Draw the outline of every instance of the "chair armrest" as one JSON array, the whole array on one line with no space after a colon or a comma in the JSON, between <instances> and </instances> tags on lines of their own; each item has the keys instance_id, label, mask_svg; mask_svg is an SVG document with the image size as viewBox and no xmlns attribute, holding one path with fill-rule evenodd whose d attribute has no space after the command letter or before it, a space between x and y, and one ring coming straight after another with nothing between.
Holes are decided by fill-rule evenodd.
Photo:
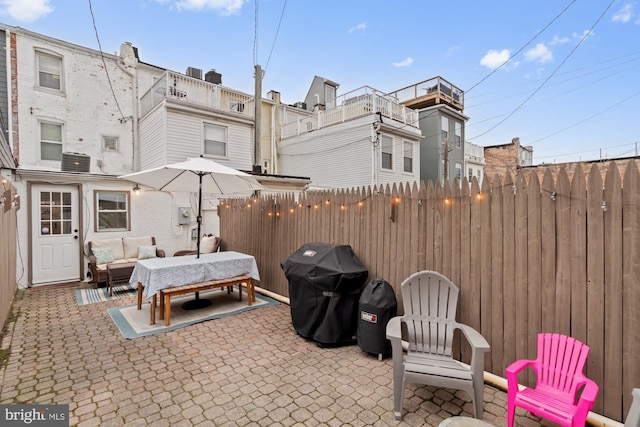
<instances>
[{"instance_id":1,"label":"chair armrest","mask_svg":"<svg viewBox=\"0 0 640 427\"><path fill-rule=\"evenodd\" d=\"M467 341L470 345L472 350L471 365L471 369L474 376L476 375L484 381L484 354L490 350L489 343L480 333L470 326L458 323L456 326L461 330Z\"/></svg>"},{"instance_id":2,"label":"chair armrest","mask_svg":"<svg viewBox=\"0 0 640 427\"><path fill-rule=\"evenodd\" d=\"M506 372L507 385L508 391L513 390L517 393L519 390L518 378L518 374L526 368L531 366L535 368L536 361L532 360L522 359L514 362L506 368L505 372Z\"/></svg>"},{"instance_id":3,"label":"chair armrest","mask_svg":"<svg viewBox=\"0 0 640 427\"><path fill-rule=\"evenodd\" d=\"M393 341L401 341L401 316L396 316L389 320L386 327L386 338L390 340L393 345Z\"/></svg>"},{"instance_id":4,"label":"chair armrest","mask_svg":"<svg viewBox=\"0 0 640 427\"><path fill-rule=\"evenodd\" d=\"M95 255L91 255L88 257L91 268L94 268L97 264L97 259Z\"/></svg>"},{"instance_id":5,"label":"chair armrest","mask_svg":"<svg viewBox=\"0 0 640 427\"><path fill-rule=\"evenodd\" d=\"M587 412L592 409L598 393L599 389L598 385L592 380L584 377L583 381L584 385L584 389L583 389L577 406Z\"/></svg>"},{"instance_id":6,"label":"chair armrest","mask_svg":"<svg viewBox=\"0 0 640 427\"><path fill-rule=\"evenodd\" d=\"M165 251L161 249L158 249L157 247L156 252L156 256L159 257L165 257Z\"/></svg>"}]
</instances>

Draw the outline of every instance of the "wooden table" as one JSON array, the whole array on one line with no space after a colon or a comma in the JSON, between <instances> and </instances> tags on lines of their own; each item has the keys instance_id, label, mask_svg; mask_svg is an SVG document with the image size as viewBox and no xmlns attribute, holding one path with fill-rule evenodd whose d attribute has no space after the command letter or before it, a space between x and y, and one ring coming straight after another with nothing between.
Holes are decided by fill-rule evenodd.
<instances>
[{"instance_id":1,"label":"wooden table","mask_svg":"<svg viewBox=\"0 0 640 427\"><path fill-rule=\"evenodd\" d=\"M201 254L199 258L194 255L139 260L136 264L130 278L130 283L138 285L138 309L141 309L143 297L152 299L150 313L150 324L155 324L155 308L157 301L157 295L164 289L233 278L239 276L248 275L254 280L260 280L257 264L253 256L232 251Z\"/></svg>"}]
</instances>

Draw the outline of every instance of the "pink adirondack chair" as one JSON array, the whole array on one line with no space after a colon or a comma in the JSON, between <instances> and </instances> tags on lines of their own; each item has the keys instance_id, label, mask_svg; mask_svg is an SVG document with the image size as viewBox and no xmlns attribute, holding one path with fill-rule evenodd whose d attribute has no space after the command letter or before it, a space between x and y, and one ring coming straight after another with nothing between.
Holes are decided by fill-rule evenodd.
<instances>
[{"instance_id":1,"label":"pink adirondack chair","mask_svg":"<svg viewBox=\"0 0 640 427\"><path fill-rule=\"evenodd\" d=\"M589 351L589 347L573 338L558 334L538 334L537 360L519 360L510 365L506 370L508 385L508 426L513 427L516 407L520 407L530 412L566 427L584 426L588 412L592 409L598 392L598 387L596 383L585 376L583 370ZM518 374L527 367L531 367L536 375L536 386L532 388L527 387L520 390L518 383ZM581 395L577 398L577 392L582 389Z\"/></svg>"}]
</instances>

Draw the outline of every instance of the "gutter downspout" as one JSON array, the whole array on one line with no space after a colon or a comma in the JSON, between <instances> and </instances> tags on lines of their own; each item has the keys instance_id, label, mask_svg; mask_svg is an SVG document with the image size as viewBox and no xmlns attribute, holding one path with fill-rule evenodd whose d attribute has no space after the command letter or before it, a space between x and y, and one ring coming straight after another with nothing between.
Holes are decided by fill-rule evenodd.
<instances>
[{"instance_id":1,"label":"gutter downspout","mask_svg":"<svg viewBox=\"0 0 640 427\"><path fill-rule=\"evenodd\" d=\"M138 171L140 167L139 160L139 156L137 150L139 143L138 125L139 121L138 98L138 86L137 73L128 69L129 67L135 69L135 62L131 66L127 66L122 53L122 49L126 46L133 48L131 44L125 42L121 48L120 58L122 62L118 61L117 64L119 68L131 77L132 81L133 114L132 119L132 145L131 168L132 172ZM138 61L134 59L134 61Z\"/></svg>"}]
</instances>

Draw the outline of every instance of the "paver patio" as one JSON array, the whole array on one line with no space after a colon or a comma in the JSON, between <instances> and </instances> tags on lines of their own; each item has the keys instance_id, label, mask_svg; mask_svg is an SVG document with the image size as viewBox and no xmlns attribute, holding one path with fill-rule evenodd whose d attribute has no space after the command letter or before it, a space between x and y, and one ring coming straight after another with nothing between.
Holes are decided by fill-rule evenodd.
<instances>
[{"instance_id":1,"label":"paver patio","mask_svg":"<svg viewBox=\"0 0 640 427\"><path fill-rule=\"evenodd\" d=\"M76 284L19 291L13 309L14 315L2 343L3 348L10 348L10 356L1 371L0 403L69 403L71 426L184 426L197 425L228 426L437 426L443 419L455 415L472 416L472 404L465 392L410 385L405 392L404 417L400 423L393 417L392 359L382 361L364 352L357 345L335 348L321 348L297 335L291 324L289 307L283 304L194 325L171 332L130 340L123 338L107 313L107 308L134 303L134 297L82 306L75 305L75 289L82 285ZM498 426L506 426L506 393L486 384L484 399L484 419ZM519 426L553 425L518 412Z\"/></svg>"}]
</instances>

